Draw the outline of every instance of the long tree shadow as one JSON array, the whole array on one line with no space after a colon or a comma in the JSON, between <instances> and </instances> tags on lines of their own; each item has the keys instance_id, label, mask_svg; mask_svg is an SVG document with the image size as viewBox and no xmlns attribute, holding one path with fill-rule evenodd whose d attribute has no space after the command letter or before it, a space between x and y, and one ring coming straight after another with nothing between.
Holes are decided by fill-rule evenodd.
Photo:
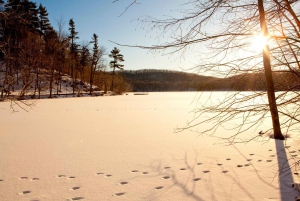
<instances>
[{"instance_id":1,"label":"long tree shadow","mask_svg":"<svg viewBox=\"0 0 300 201\"><path fill-rule=\"evenodd\" d=\"M284 142L283 140L274 140L276 145L277 157L278 162L279 176L278 174L279 180L280 196L282 201L288 200L292 198L295 198L299 194L295 189L291 188L293 183L294 183L291 168L289 163L289 159L286 152Z\"/></svg>"}]
</instances>

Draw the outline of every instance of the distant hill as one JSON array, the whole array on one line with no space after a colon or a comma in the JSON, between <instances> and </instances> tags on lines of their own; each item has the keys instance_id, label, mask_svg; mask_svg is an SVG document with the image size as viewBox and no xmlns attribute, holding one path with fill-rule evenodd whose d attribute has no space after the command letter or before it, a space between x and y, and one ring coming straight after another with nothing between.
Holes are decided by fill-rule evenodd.
<instances>
[{"instance_id":1,"label":"distant hill","mask_svg":"<svg viewBox=\"0 0 300 201\"><path fill-rule=\"evenodd\" d=\"M205 76L189 73L177 71L163 70L146 69L144 70L131 70L119 71L118 74L122 76L128 84L130 84L134 92L139 91L153 92L160 91L238 91L261 90L266 90L264 75L264 73L241 74L224 78L220 78L209 76ZM289 72L274 72L273 76L276 90L300 90L300 72L291 73Z\"/></svg>"},{"instance_id":2,"label":"distant hill","mask_svg":"<svg viewBox=\"0 0 300 201\"><path fill-rule=\"evenodd\" d=\"M207 76L203 76L191 73L182 72L178 71L162 70L148 69L143 70L134 70L136 71L130 70L118 71L119 75L123 76L126 82L130 84L134 92L139 91L153 92L166 91L195 91L200 90L200 86L207 83L211 82L217 79L212 77Z\"/></svg>"}]
</instances>

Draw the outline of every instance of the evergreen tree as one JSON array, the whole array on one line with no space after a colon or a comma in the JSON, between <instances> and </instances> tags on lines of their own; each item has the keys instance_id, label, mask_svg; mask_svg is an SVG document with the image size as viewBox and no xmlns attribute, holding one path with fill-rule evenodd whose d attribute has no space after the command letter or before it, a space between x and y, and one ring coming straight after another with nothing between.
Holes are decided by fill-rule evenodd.
<instances>
[{"instance_id":1,"label":"evergreen tree","mask_svg":"<svg viewBox=\"0 0 300 201\"><path fill-rule=\"evenodd\" d=\"M40 29L39 30L41 34L43 34L51 27L50 22L48 18L48 13L45 7L42 6L42 4L40 4L38 9L39 17L39 25Z\"/></svg>"},{"instance_id":2,"label":"evergreen tree","mask_svg":"<svg viewBox=\"0 0 300 201\"><path fill-rule=\"evenodd\" d=\"M39 26L37 30L40 37L40 39L46 39L43 37L41 36L45 35L48 30L49 34L53 28L51 27L50 22L48 18L48 14L46 8L41 5L43 4L40 4L38 10L38 24ZM36 78L34 94L34 97L37 89L38 89L38 98L40 98L41 87L40 84L39 70L43 67L43 63L44 59L42 58L46 55L45 54L41 48L41 51L39 52L40 64L40 69L37 65L35 70L36 74ZM43 45L42 43L41 46Z\"/></svg>"},{"instance_id":3,"label":"evergreen tree","mask_svg":"<svg viewBox=\"0 0 300 201\"><path fill-rule=\"evenodd\" d=\"M78 46L75 42L75 40L79 39L78 34L75 29L75 23L72 17L69 22L69 29L70 33L69 38L71 43L70 44L70 50L72 63L70 67L71 67L71 75L73 79L73 95L75 92L75 67L77 63L78 55Z\"/></svg>"},{"instance_id":4,"label":"evergreen tree","mask_svg":"<svg viewBox=\"0 0 300 201\"><path fill-rule=\"evenodd\" d=\"M45 42L46 42L45 46L45 51L47 55L48 70L50 75L49 80L49 93L50 91L49 97L52 98L52 93L54 78L54 73L57 68L59 62L58 57L58 56L60 52L61 46L57 32L53 29L49 28L45 33Z\"/></svg>"},{"instance_id":5,"label":"evergreen tree","mask_svg":"<svg viewBox=\"0 0 300 201\"><path fill-rule=\"evenodd\" d=\"M74 23L73 19L74 18L70 19L69 24L70 27L69 28L70 33L69 37L71 44L70 43L71 48L70 46L71 53L74 53L76 50L78 46L77 45L75 42L75 40L79 39L78 34L78 32L76 32L75 27L75 21Z\"/></svg>"},{"instance_id":6,"label":"evergreen tree","mask_svg":"<svg viewBox=\"0 0 300 201\"><path fill-rule=\"evenodd\" d=\"M114 59L110 62L110 67L113 68L112 78L111 89L109 90L113 91L114 84L114 80L115 70L117 68L121 70L125 69L122 67L125 66L118 63L120 62L124 62L125 60L124 61L123 56L124 55L120 54L120 50L115 47L114 48L113 50L112 50L110 55L108 56Z\"/></svg>"},{"instance_id":7,"label":"evergreen tree","mask_svg":"<svg viewBox=\"0 0 300 201\"><path fill-rule=\"evenodd\" d=\"M33 32L38 31L39 27L39 22L38 9L36 5L37 4L28 0L25 0L21 2L22 12L22 18L26 20L26 25L29 30Z\"/></svg>"},{"instance_id":8,"label":"evergreen tree","mask_svg":"<svg viewBox=\"0 0 300 201\"><path fill-rule=\"evenodd\" d=\"M93 48L93 53L91 65L90 74L90 95L92 95L92 89L94 74L97 65L99 60L99 53L98 55L99 51L98 41L98 37L94 32L91 43L95 44L94 45Z\"/></svg>"}]
</instances>

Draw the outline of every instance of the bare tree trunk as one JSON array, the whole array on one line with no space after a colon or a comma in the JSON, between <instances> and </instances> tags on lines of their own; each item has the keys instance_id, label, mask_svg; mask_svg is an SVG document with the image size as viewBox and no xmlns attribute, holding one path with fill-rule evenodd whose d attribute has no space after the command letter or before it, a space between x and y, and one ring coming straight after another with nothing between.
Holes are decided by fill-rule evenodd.
<instances>
[{"instance_id":1,"label":"bare tree trunk","mask_svg":"<svg viewBox=\"0 0 300 201\"><path fill-rule=\"evenodd\" d=\"M61 82L61 67L59 67L58 71L59 69L58 76L56 76L57 79L56 80L57 84L56 91L57 96L58 95L60 90Z\"/></svg>"},{"instance_id":2,"label":"bare tree trunk","mask_svg":"<svg viewBox=\"0 0 300 201\"><path fill-rule=\"evenodd\" d=\"M49 70L50 70L49 88L49 98L52 98L53 85L54 75L54 63L56 59L54 56L53 62L51 62L50 66L49 64L50 68Z\"/></svg>"},{"instance_id":3,"label":"bare tree trunk","mask_svg":"<svg viewBox=\"0 0 300 201\"><path fill-rule=\"evenodd\" d=\"M91 67L90 76L90 95L92 95L92 91L93 79L94 66L92 63Z\"/></svg>"},{"instance_id":4,"label":"bare tree trunk","mask_svg":"<svg viewBox=\"0 0 300 201\"><path fill-rule=\"evenodd\" d=\"M114 85L114 78L115 70L115 66L113 69L112 81L110 91L113 91Z\"/></svg>"},{"instance_id":5,"label":"bare tree trunk","mask_svg":"<svg viewBox=\"0 0 300 201\"><path fill-rule=\"evenodd\" d=\"M4 92L6 85L7 87L8 76L8 72L9 62L6 62L6 67L4 80L2 84L1 91L1 98L4 98Z\"/></svg>"},{"instance_id":6,"label":"bare tree trunk","mask_svg":"<svg viewBox=\"0 0 300 201\"><path fill-rule=\"evenodd\" d=\"M75 81L76 81L75 77L75 73L74 70L75 72L74 67L75 69L74 64L72 64L72 75L73 85L72 83L73 91L73 97L75 94Z\"/></svg>"},{"instance_id":7,"label":"bare tree trunk","mask_svg":"<svg viewBox=\"0 0 300 201\"><path fill-rule=\"evenodd\" d=\"M268 99L269 103L270 112L271 114L274 133L274 138L277 139L283 140L284 138L281 131L279 119L279 116L276 102L274 84L272 74L270 59L269 45L267 44L266 44L263 50L263 61L265 73L266 82ZM268 29L266 25L265 13L264 9L263 0L258 0L258 7L260 18L260 24L262 32L264 37L268 37Z\"/></svg>"},{"instance_id":8,"label":"bare tree trunk","mask_svg":"<svg viewBox=\"0 0 300 201\"><path fill-rule=\"evenodd\" d=\"M39 69L40 68L36 67L36 79L34 93L34 97L36 94L37 89L38 91L39 85L38 87L39 83Z\"/></svg>"},{"instance_id":9,"label":"bare tree trunk","mask_svg":"<svg viewBox=\"0 0 300 201\"><path fill-rule=\"evenodd\" d=\"M39 81L38 79L39 82L38 87L38 99L40 99L41 91L41 87L42 81L39 77Z\"/></svg>"}]
</instances>

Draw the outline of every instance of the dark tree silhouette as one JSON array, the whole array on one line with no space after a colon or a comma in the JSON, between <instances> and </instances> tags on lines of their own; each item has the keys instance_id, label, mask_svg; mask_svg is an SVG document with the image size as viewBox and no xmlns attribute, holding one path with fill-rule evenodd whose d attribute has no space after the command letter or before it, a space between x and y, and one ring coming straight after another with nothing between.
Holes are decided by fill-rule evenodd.
<instances>
[{"instance_id":1,"label":"dark tree silhouette","mask_svg":"<svg viewBox=\"0 0 300 201\"><path fill-rule=\"evenodd\" d=\"M124 55L120 54L120 50L115 47L114 48L109 55L110 58L114 58L112 59L114 60L110 61L110 66L113 70L112 75L112 79L111 86L110 90L113 91L114 87L114 82L115 70L116 68L121 70L125 69L122 67L125 66L118 63L120 62L124 62L125 60L124 61L123 56Z\"/></svg>"},{"instance_id":2,"label":"dark tree silhouette","mask_svg":"<svg viewBox=\"0 0 300 201\"><path fill-rule=\"evenodd\" d=\"M91 43L95 44L94 45L93 48L93 52L91 65L90 74L90 95L92 95L92 88L94 75L96 68L97 65L99 60L98 53L99 53L98 38L98 37L94 32Z\"/></svg>"},{"instance_id":3,"label":"dark tree silhouette","mask_svg":"<svg viewBox=\"0 0 300 201\"><path fill-rule=\"evenodd\" d=\"M75 29L75 23L72 17L69 22L69 29L70 33L69 37L70 41L70 45L71 63L70 67L71 71L71 75L73 79L73 96L75 93L75 87L76 89L75 80L76 80L75 76L75 72L77 63L78 55L78 44L75 43L75 40L79 39L78 34Z\"/></svg>"}]
</instances>

